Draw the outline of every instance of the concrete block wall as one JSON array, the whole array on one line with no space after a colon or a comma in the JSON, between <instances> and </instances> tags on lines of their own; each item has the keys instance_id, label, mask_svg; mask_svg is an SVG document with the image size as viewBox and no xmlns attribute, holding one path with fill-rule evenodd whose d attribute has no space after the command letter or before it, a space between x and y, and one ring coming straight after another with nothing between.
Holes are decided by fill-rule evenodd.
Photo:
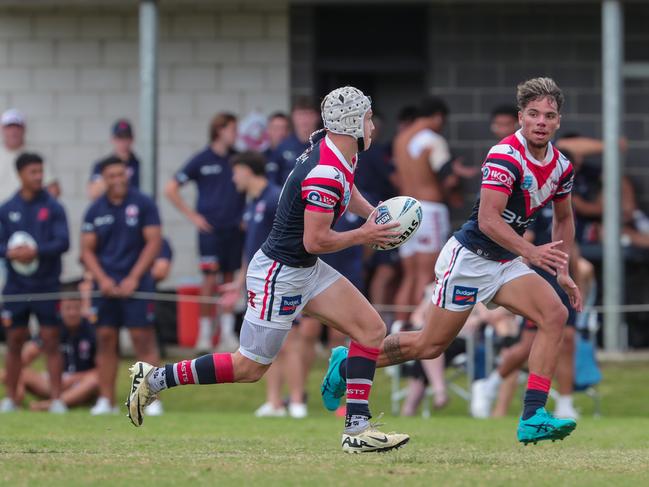
<instances>
[{"instance_id":1,"label":"concrete block wall","mask_svg":"<svg viewBox=\"0 0 649 487\"><path fill-rule=\"evenodd\" d=\"M588 136L601 137L601 22L599 2L578 5L498 4L488 5L434 5L430 7L430 91L445 98L450 105L451 115L447 131L452 147L470 163L482 163L486 150L493 142L489 127L489 113L498 104L515 102L515 88L518 83L528 78L543 75L554 77L563 89L566 96L561 132L576 131ZM649 210L649 80L639 81L626 81L624 132L629 140L625 171L637 181L640 204ZM626 33L625 38L626 59L632 61L649 61L649 32L644 21L649 14L649 4L625 4Z\"/></svg>"},{"instance_id":2,"label":"concrete block wall","mask_svg":"<svg viewBox=\"0 0 649 487\"><path fill-rule=\"evenodd\" d=\"M92 163L109 152L109 127L117 117L127 117L134 122L136 134L136 152L139 114L138 27L137 8L112 8L0 8L0 111L13 106L23 111L28 119L27 144L43 153L48 163L53 164L63 187L63 203L66 207L73 234L73 248L66 257L65 275L78 275L78 239L81 217L88 204L85 189ZM228 110L243 115L254 109L267 113L276 110L287 110L289 104L287 7L285 2L206 2L200 7L182 8L176 3L163 4L160 17L160 110L159 189L192 153L202 148L207 141L207 122L219 110ZM160 204L165 227L174 247L176 259L170 283L198 275L194 231L161 196ZM190 188L185 194L191 202L195 197Z\"/></svg>"}]
</instances>

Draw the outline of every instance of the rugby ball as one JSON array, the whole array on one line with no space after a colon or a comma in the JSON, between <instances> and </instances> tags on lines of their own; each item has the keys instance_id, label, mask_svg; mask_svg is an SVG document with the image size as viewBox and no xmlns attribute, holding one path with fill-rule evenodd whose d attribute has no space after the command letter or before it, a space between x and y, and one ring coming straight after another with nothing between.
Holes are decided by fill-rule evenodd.
<instances>
[{"instance_id":1,"label":"rugby ball","mask_svg":"<svg viewBox=\"0 0 649 487\"><path fill-rule=\"evenodd\" d=\"M29 233L22 231L18 231L13 233L9 239L7 246L9 250L22 246L26 246L30 248L37 249L37 244L33 237ZM38 258L36 258L28 263L22 263L15 260L11 260L11 267L19 274L27 276L34 274L38 268L39 264Z\"/></svg>"},{"instance_id":2,"label":"rugby ball","mask_svg":"<svg viewBox=\"0 0 649 487\"><path fill-rule=\"evenodd\" d=\"M375 223L383 225L394 222L398 222L401 227L395 228L396 232L400 233L398 239L393 243L384 246L372 245L375 250L389 250L400 246L414 235L420 227L422 218L422 208L420 202L414 198L406 196L398 196L389 199L381 203L376 209L374 216Z\"/></svg>"}]
</instances>

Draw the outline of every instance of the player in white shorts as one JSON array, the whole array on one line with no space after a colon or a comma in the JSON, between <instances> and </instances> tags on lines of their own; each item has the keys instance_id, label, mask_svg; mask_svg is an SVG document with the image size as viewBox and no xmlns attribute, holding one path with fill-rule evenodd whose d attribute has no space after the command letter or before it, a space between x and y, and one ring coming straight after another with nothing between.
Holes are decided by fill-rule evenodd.
<instances>
[{"instance_id":1,"label":"player in white shorts","mask_svg":"<svg viewBox=\"0 0 649 487\"><path fill-rule=\"evenodd\" d=\"M255 382L263 376L278 353L297 315L302 311L346 334L352 338L345 374L347 378L347 412L342 440L342 450L349 452L384 451L400 447L409 441L409 435L379 432L369 421L371 417L368 401L380 346L386 332L385 325L376 311L355 286L316 256L361 244L386 244L396 240L398 223L379 225L370 216L375 210L354 187L354 173L358 152L370 146L373 127L371 100L358 89L347 86L333 91L326 96L321 107L325 136L314 142L315 132L311 137L312 145L297 161L283 188L272 229L267 239L249 264L247 274L248 306L241 330L240 348L235 354L217 353L157 368L138 361L131 369L132 385L128 400L129 416L134 425L141 426L143 408L163 389L180 385L237 382ZM332 231L333 224L348 209L368 220L360 228L345 232Z\"/></svg>"},{"instance_id":2,"label":"player in white shorts","mask_svg":"<svg viewBox=\"0 0 649 487\"><path fill-rule=\"evenodd\" d=\"M563 439L577 426L574 420L558 419L546 412L545 405L556 366L568 311L552 286L523 262L522 258L556 276L559 284L566 292L574 308L579 311L583 307L579 290L568 274L568 259L574 239L574 222L570 195L574 177L572 165L550 142L560 125L563 94L554 81L548 78L535 78L518 85L519 122L521 129L491 148L483 165L481 193L470 218L444 247L436 264L436 281L431 310L425 327L420 331L399 333L388 336L382 344L378 366L386 366L414 359L435 358L441 354L461 330L474 305L480 302L499 305L538 324L538 330L528 361L530 373L524 401L524 410L518 426L518 440L523 443ZM521 236L539 211L551 202L553 207L553 242L536 247ZM339 378L329 372L325 380L330 386L322 392L325 403L332 403L341 387Z\"/></svg>"}]
</instances>

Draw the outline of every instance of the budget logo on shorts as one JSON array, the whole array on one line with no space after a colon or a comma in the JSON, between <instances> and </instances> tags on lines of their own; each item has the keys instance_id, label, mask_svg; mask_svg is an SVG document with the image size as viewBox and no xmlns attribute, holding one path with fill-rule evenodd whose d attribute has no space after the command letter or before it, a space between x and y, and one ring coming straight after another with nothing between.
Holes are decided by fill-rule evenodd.
<instances>
[{"instance_id":1,"label":"budget logo on shorts","mask_svg":"<svg viewBox=\"0 0 649 487\"><path fill-rule=\"evenodd\" d=\"M464 305L475 305L477 301L478 288L459 286L455 286L453 293L453 298L452 300L453 304Z\"/></svg>"},{"instance_id":2,"label":"budget logo on shorts","mask_svg":"<svg viewBox=\"0 0 649 487\"><path fill-rule=\"evenodd\" d=\"M295 313L298 307L302 302L302 295L297 295L295 296L283 296L280 304L279 315L291 315Z\"/></svg>"}]
</instances>

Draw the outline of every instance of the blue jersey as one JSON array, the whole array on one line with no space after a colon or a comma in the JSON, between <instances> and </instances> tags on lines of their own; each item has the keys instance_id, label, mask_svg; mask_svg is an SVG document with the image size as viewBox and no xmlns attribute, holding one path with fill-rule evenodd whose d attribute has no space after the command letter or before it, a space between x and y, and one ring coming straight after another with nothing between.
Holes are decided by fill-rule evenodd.
<instances>
[{"instance_id":1,"label":"blue jersey","mask_svg":"<svg viewBox=\"0 0 649 487\"><path fill-rule=\"evenodd\" d=\"M363 245L356 245L330 254L321 254L321 259L326 262L343 275L359 289L363 290ZM342 232L354 230L362 226L365 221L362 217L348 212L340 218L333 228L336 232Z\"/></svg>"},{"instance_id":2,"label":"blue jersey","mask_svg":"<svg viewBox=\"0 0 649 487\"><path fill-rule=\"evenodd\" d=\"M281 188L273 183L269 183L258 197L249 202L244 212L243 221L245 228L244 257L249 264L255 253L259 250L271 231L281 192Z\"/></svg>"},{"instance_id":3,"label":"blue jersey","mask_svg":"<svg viewBox=\"0 0 649 487\"><path fill-rule=\"evenodd\" d=\"M143 231L145 227L154 226L160 226L160 219L157 207L151 198L130 187L124 201L117 205L111 203L105 195L96 200L89 208L85 215L82 227L82 233L95 233L97 237L96 255L103 270L113 279L120 280L128 275L139 257L146 244Z\"/></svg>"},{"instance_id":4,"label":"blue jersey","mask_svg":"<svg viewBox=\"0 0 649 487\"><path fill-rule=\"evenodd\" d=\"M39 263L35 273L26 276L16 272L10 264L7 265L8 272L4 293L35 291L56 291L59 286L59 280L61 272L61 256L69 249L69 234L66 215L62 206L47 191L42 190L30 201L25 201L19 191L0 207L0 256L6 257L8 240L15 232L22 231L32 236L37 245L37 257Z\"/></svg>"},{"instance_id":5,"label":"blue jersey","mask_svg":"<svg viewBox=\"0 0 649 487\"><path fill-rule=\"evenodd\" d=\"M267 176L270 181L282 187L289 174L296 164L296 160L304 151L310 147L310 143L300 141L294 133L280 143L275 150L269 153L266 166Z\"/></svg>"},{"instance_id":6,"label":"blue jersey","mask_svg":"<svg viewBox=\"0 0 649 487\"><path fill-rule=\"evenodd\" d=\"M491 148L482 167L482 187L501 192L508 196L507 206L501 216L517 234L522 235L541 209L552 201L558 201L570 195L573 185L574 173L571 163L555 148L549 143L545 161L536 161L528 150L526 141L519 130L514 134L505 138L497 145ZM489 260L505 261L513 259L517 256L494 242L478 228L478 214L480 200L479 196L469 220L455 233L455 237L460 243L471 251Z\"/></svg>"},{"instance_id":7,"label":"blue jersey","mask_svg":"<svg viewBox=\"0 0 649 487\"><path fill-rule=\"evenodd\" d=\"M283 187L277 211L271 232L261 248L266 256L290 267L312 267L317 261L317 256L307 252L303 244L304 230L304 210L329 213L333 214L332 226L345 211L350 200L354 182L354 168L356 164L356 157L349 163L338 149L328 137L324 137L315 144L312 150L301 156Z\"/></svg>"},{"instance_id":8,"label":"blue jersey","mask_svg":"<svg viewBox=\"0 0 649 487\"><path fill-rule=\"evenodd\" d=\"M160 253L159 252L158 258L165 259L171 261L173 258L173 251L171 246L167 238L163 238Z\"/></svg>"},{"instance_id":9,"label":"blue jersey","mask_svg":"<svg viewBox=\"0 0 649 487\"><path fill-rule=\"evenodd\" d=\"M181 185L193 180L197 186L197 194L196 211L200 214L215 228L237 227L240 223L245 201L245 195L237 191L232 179L232 171L228 156L223 157L215 153L209 145L204 150L194 155L175 176L176 181Z\"/></svg>"},{"instance_id":10,"label":"blue jersey","mask_svg":"<svg viewBox=\"0 0 649 487\"><path fill-rule=\"evenodd\" d=\"M78 329L73 333L66 327L62 328L60 343L60 347L64 357L64 372L71 373L88 371L95 368L95 356L96 348L95 327L84 320L80 325Z\"/></svg>"},{"instance_id":11,"label":"blue jersey","mask_svg":"<svg viewBox=\"0 0 649 487\"><path fill-rule=\"evenodd\" d=\"M140 185L140 163L138 158L134 153L130 153L129 158L126 163L127 173L129 180L129 185L135 188L139 189ZM94 181L101 178L101 172L100 167L101 161L98 161L94 166L91 175L90 180Z\"/></svg>"},{"instance_id":12,"label":"blue jersey","mask_svg":"<svg viewBox=\"0 0 649 487\"><path fill-rule=\"evenodd\" d=\"M368 150L359 153L359 162L355 174L355 184L371 205L376 206L380 201L384 201L392 197L397 195L396 188L391 184L390 177L395 171L394 165L390 158L386 147L377 143L373 143Z\"/></svg>"}]
</instances>

